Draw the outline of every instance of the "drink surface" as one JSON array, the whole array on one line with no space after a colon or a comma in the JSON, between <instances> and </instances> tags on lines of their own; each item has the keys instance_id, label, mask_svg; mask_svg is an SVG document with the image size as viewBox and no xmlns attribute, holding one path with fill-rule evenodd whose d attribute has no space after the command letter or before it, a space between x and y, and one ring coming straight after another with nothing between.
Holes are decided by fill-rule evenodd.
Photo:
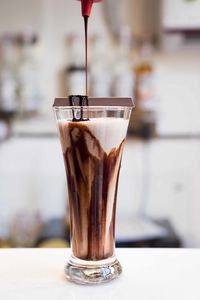
<instances>
[{"instance_id":1,"label":"drink surface","mask_svg":"<svg viewBox=\"0 0 200 300\"><path fill-rule=\"evenodd\" d=\"M119 173L124 142L126 134L128 122L127 120L115 118L96 118L84 122L58 121L64 158L68 185L71 226L71 241L73 253L76 257L86 260L99 260L108 258L114 254L115 226L115 216L117 192Z\"/></svg>"}]
</instances>

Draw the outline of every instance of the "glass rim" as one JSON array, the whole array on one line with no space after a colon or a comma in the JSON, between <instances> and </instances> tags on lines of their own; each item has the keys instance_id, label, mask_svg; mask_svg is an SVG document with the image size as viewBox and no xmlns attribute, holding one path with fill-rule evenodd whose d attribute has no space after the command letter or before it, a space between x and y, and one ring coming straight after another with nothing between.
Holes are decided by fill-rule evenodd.
<instances>
[{"instance_id":1,"label":"glass rim","mask_svg":"<svg viewBox=\"0 0 200 300\"><path fill-rule=\"evenodd\" d=\"M89 109L96 110L122 110L126 109L131 110L135 108L135 104L133 107L127 106L54 106L53 109L56 110L71 110L76 109L91 110Z\"/></svg>"}]
</instances>

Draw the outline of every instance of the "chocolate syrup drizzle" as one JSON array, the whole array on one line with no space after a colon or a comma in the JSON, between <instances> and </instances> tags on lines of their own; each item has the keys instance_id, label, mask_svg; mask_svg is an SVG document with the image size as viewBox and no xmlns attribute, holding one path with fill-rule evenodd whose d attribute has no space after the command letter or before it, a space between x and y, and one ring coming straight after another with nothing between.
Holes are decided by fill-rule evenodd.
<instances>
[{"instance_id":1,"label":"chocolate syrup drizzle","mask_svg":"<svg viewBox=\"0 0 200 300\"><path fill-rule=\"evenodd\" d=\"M86 96L88 96L88 16L84 16L84 20L85 36L85 70L86 86Z\"/></svg>"},{"instance_id":2,"label":"chocolate syrup drizzle","mask_svg":"<svg viewBox=\"0 0 200 300\"><path fill-rule=\"evenodd\" d=\"M70 95L69 97L70 105L72 108L72 114L73 118L72 121L75 122L87 121L90 119L88 118L84 118L83 113L84 113L83 108L84 107L88 107L88 98L87 96L79 95ZM77 116L78 114L78 118ZM78 107L80 108L77 108Z\"/></svg>"},{"instance_id":3,"label":"chocolate syrup drizzle","mask_svg":"<svg viewBox=\"0 0 200 300\"><path fill-rule=\"evenodd\" d=\"M84 118L83 113L83 108L84 106L88 106L88 16L84 16L84 20L85 36L85 91L86 95L85 96L81 95L73 95L69 96L70 105L72 108L72 113L73 117L72 121L75 122L86 121L90 120L88 118ZM80 111L79 108L76 107L80 107ZM77 116L78 114L78 118Z\"/></svg>"}]
</instances>

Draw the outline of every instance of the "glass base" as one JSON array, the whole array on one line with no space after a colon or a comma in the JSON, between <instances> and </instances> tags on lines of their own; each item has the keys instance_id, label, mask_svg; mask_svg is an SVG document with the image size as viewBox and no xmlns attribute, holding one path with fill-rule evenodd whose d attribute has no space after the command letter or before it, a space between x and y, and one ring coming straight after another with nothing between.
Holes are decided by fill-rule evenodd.
<instances>
[{"instance_id":1,"label":"glass base","mask_svg":"<svg viewBox=\"0 0 200 300\"><path fill-rule=\"evenodd\" d=\"M69 280L78 284L99 284L111 281L112 280L119 277L122 271L121 265L115 256L112 257L104 260L98 261L89 261L81 260L73 256L71 256L67 263L67 264L65 268L65 274L67 278Z\"/></svg>"}]
</instances>

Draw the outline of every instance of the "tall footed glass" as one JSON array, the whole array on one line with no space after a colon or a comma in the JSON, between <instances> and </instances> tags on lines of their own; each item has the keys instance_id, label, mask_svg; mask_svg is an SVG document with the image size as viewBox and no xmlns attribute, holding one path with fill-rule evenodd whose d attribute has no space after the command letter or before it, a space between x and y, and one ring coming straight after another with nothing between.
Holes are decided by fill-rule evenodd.
<instances>
[{"instance_id":1,"label":"tall footed glass","mask_svg":"<svg viewBox=\"0 0 200 300\"><path fill-rule=\"evenodd\" d=\"M115 220L118 184L122 154L132 107L132 100L123 104L123 99L121 99L121 104L116 106L115 98L107 106L106 101L99 102L91 99L89 106L67 106L68 101L55 101L54 108L59 129L68 185L70 216L71 245L72 253L65 268L65 275L72 281L83 284L102 283L118 277L121 273L122 269L120 264L115 255ZM103 106L95 105L101 102Z\"/></svg>"}]
</instances>

